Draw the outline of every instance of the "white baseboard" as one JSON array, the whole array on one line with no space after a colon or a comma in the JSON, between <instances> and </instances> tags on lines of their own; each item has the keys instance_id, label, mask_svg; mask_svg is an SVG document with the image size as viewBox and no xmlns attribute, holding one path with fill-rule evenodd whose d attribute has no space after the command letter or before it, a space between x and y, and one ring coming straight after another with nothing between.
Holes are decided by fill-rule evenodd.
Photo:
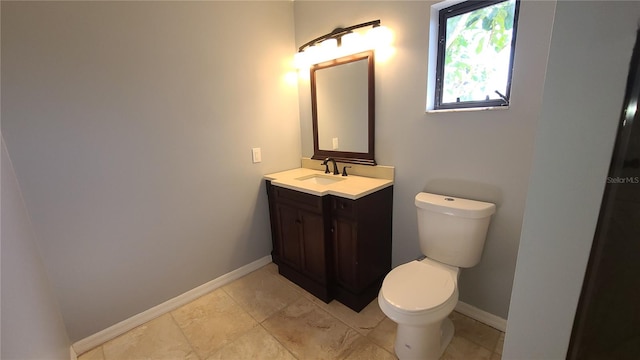
<instances>
[{"instance_id":1,"label":"white baseboard","mask_svg":"<svg viewBox=\"0 0 640 360\"><path fill-rule=\"evenodd\" d=\"M474 319L487 325L504 332L506 332L507 320L477 308L473 306L460 301L459 300L455 308L455 311Z\"/></svg>"},{"instance_id":2,"label":"white baseboard","mask_svg":"<svg viewBox=\"0 0 640 360\"><path fill-rule=\"evenodd\" d=\"M272 261L271 256L267 256L241 267L204 284L175 297L149 309L122 321L99 332L76 342L72 346L72 359L74 354L82 354L106 342L166 313L176 309L212 291L244 276L264 266Z\"/></svg>"},{"instance_id":3,"label":"white baseboard","mask_svg":"<svg viewBox=\"0 0 640 360\"><path fill-rule=\"evenodd\" d=\"M73 347L74 346L70 346L70 360L77 360L78 358L77 354Z\"/></svg>"}]
</instances>

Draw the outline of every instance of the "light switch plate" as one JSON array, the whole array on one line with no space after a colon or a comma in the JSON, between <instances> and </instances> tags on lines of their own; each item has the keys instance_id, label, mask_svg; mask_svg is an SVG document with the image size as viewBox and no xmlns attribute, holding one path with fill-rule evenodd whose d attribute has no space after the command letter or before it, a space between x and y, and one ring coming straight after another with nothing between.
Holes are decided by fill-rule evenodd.
<instances>
[{"instance_id":1,"label":"light switch plate","mask_svg":"<svg viewBox=\"0 0 640 360\"><path fill-rule=\"evenodd\" d=\"M339 148L339 141L337 137L333 137L335 138L332 138L332 146L333 150L338 150Z\"/></svg>"},{"instance_id":2,"label":"light switch plate","mask_svg":"<svg viewBox=\"0 0 640 360\"><path fill-rule=\"evenodd\" d=\"M261 161L261 148L252 148L252 159L253 163L260 163Z\"/></svg>"}]
</instances>

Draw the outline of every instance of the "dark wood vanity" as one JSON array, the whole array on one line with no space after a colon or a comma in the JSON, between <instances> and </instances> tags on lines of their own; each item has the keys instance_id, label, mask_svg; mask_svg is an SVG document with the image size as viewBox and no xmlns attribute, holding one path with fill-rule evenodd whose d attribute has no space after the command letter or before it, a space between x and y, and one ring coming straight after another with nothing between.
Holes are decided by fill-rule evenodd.
<instances>
[{"instance_id":1,"label":"dark wood vanity","mask_svg":"<svg viewBox=\"0 0 640 360\"><path fill-rule=\"evenodd\" d=\"M376 297L384 277L391 270L392 207L393 186L389 186L354 200L332 195L318 196L273 185L268 179L266 182L270 213L273 248L272 254L273 262L278 265L279 273L327 303L334 299L359 312Z\"/></svg>"}]
</instances>

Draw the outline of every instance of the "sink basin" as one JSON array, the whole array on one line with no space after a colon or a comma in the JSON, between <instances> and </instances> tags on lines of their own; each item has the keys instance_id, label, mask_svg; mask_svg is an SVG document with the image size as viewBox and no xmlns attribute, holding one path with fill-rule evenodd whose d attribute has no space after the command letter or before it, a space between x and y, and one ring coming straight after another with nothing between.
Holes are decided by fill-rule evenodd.
<instances>
[{"instance_id":1,"label":"sink basin","mask_svg":"<svg viewBox=\"0 0 640 360\"><path fill-rule=\"evenodd\" d=\"M329 175L313 174L294 179L296 180L310 184L323 185L329 185L341 181L345 180L344 178L334 175Z\"/></svg>"}]
</instances>

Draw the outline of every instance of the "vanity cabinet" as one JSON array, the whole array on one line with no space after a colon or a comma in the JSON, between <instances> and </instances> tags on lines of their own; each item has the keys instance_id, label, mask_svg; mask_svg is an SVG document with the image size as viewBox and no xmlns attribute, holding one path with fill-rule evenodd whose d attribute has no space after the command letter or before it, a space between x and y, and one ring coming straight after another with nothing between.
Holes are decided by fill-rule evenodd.
<instances>
[{"instance_id":1,"label":"vanity cabinet","mask_svg":"<svg viewBox=\"0 0 640 360\"><path fill-rule=\"evenodd\" d=\"M332 195L317 196L276 186L267 181L273 245L272 258L277 265L281 274L327 303L334 298L356 311L360 311L376 297L384 277L391 270L391 241L392 185L355 200L348 199Z\"/></svg>"},{"instance_id":2,"label":"vanity cabinet","mask_svg":"<svg viewBox=\"0 0 640 360\"><path fill-rule=\"evenodd\" d=\"M272 256L273 260L278 266L281 274L306 289L317 297L328 302L331 298L328 288L327 264L325 260L327 258L328 248L326 232L328 221L325 216L328 211L328 199L284 188L273 186L268 182L268 191L271 221L273 247Z\"/></svg>"}]
</instances>

